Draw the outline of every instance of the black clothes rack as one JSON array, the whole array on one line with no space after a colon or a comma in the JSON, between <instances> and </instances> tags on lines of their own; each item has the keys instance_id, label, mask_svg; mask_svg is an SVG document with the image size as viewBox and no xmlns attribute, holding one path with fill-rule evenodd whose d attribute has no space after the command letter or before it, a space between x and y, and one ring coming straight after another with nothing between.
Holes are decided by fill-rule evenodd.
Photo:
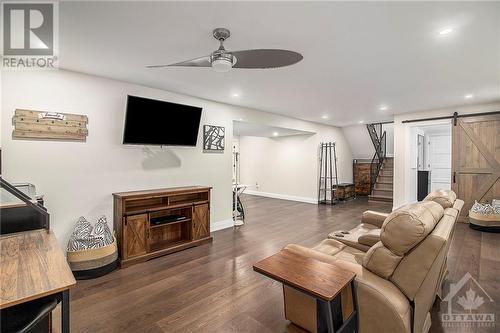
<instances>
[{"instance_id":1,"label":"black clothes rack","mask_svg":"<svg viewBox=\"0 0 500 333\"><path fill-rule=\"evenodd\" d=\"M336 194L338 186L337 161L335 142L327 142L325 143L321 143L320 147L319 170L318 203L321 204L335 204L339 201Z\"/></svg>"}]
</instances>

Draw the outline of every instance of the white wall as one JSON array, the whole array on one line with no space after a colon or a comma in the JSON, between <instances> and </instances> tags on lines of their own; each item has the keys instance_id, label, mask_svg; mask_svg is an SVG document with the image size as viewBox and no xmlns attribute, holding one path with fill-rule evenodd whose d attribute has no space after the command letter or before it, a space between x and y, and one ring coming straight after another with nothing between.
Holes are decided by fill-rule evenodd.
<instances>
[{"instance_id":1,"label":"white wall","mask_svg":"<svg viewBox=\"0 0 500 333\"><path fill-rule=\"evenodd\" d=\"M359 125L347 126L342 128L344 135L350 147L352 153L353 159L371 159L375 153L375 150L372 142L367 130L366 125ZM383 131L386 131L386 152L387 156L393 156L394 152L394 131L392 122L387 124L383 124Z\"/></svg>"},{"instance_id":2,"label":"white wall","mask_svg":"<svg viewBox=\"0 0 500 333\"><path fill-rule=\"evenodd\" d=\"M500 103L494 103L490 104L482 104L432 110L396 115L394 117L394 196L394 209L411 201L410 193L411 187L411 176L410 172L411 154L410 144L411 136L411 128L420 124L425 125L425 122L408 124L403 124L402 121L407 120L446 116L451 116L454 112L458 112L459 114L476 113L496 111L500 110Z\"/></svg>"},{"instance_id":3,"label":"white wall","mask_svg":"<svg viewBox=\"0 0 500 333\"><path fill-rule=\"evenodd\" d=\"M315 135L298 135L268 138L262 137L240 136L241 184L258 185L258 188L253 187L249 189L248 193L265 195L273 197L317 203L318 169L318 148L321 142L331 141L336 142L337 163L339 182L352 182L352 154L340 128L315 124L314 129Z\"/></svg>"},{"instance_id":4,"label":"white wall","mask_svg":"<svg viewBox=\"0 0 500 333\"><path fill-rule=\"evenodd\" d=\"M388 124L383 124L382 128L386 133L386 155L390 157L394 157L394 124L392 123L386 123Z\"/></svg>"},{"instance_id":5,"label":"white wall","mask_svg":"<svg viewBox=\"0 0 500 333\"><path fill-rule=\"evenodd\" d=\"M366 125L355 125L353 126L347 126L342 128L342 130L351 150L353 159L371 159L375 152L374 148L367 130Z\"/></svg>"},{"instance_id":6,"label":"white wall","mask_svg":"<svg viewBox=\"0 0 500 333\"><path fill-rule=\"evenodd\" d=\"M39 192L44 194L46 205L51 215L51 225L63 246L66 242L77 218L83 215L94 221L101 214L108 216L108 222L112 225L112 192L198 184L213 186L211 217L213 227L230 226L231 210L231 161L232 121L236 119L305 130L315 129L319 125L273 114L214 102L127 83L59 70L55 71L17 71L2 73L2 96L1 107L3 176L11 182L30 182L36 185ZM203 107L202 124L226 126L226 150L221 154L202 153L200 130L197 148L160 148L128 147L121 144L126 98L127 94L137 95ZM16 108L84 114L89 117L89 135L86 142L38 141L32 140L12 140L12 117Z\"/></svg>"}]
</instances>

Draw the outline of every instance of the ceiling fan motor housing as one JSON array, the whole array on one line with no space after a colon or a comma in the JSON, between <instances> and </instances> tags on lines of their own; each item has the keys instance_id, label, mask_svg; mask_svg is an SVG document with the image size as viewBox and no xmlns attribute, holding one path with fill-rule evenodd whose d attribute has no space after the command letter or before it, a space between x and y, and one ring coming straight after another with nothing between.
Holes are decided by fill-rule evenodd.
<instances>
[{"instance_id":1,"label":"ceiling fan motor housing","mask_svg":"<svg viewBox=\"0 0 500 333\"><path fill-rule=\"evenodd\" d=\"M232 54L228 52L224 52L216 51L210 56L210 60L211 66L215 71L220 72L225 72L229 71L233 67L236 62L236 58Z\"/></svg>"}]
</instances>

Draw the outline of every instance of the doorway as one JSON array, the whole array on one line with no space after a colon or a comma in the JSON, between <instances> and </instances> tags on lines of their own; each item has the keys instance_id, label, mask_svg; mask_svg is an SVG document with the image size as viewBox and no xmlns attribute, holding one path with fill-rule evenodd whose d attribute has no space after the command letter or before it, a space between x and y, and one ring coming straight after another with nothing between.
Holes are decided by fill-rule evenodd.
<instances>
[{"instance_id":1,"label":"doorway","mask_svg":"<svg viewBox=\"0 0 500 333\"><path fill-rule=\"evenodd\" d=\"M408 197L410 202L420 201L430 192L437 189L451 189L451 166L452 142L451 138L452 132L450 121L432 123L418 124L410 127L410 162L409 167L410 183Z\"/></svg>"}]
</instances>

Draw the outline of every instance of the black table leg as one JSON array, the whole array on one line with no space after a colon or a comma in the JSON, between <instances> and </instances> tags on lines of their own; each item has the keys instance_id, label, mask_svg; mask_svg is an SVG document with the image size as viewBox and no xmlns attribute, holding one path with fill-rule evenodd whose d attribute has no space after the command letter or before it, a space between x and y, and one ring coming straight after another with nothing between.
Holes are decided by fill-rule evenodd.
<instances>
[{"instance_id":1,"label":"black table leg","mask_svg":"<svg viewBox=\"0 0 500 333\"><path fill-rule=\"evenodd\" d=\"M245 215L244 208L239 196L238 197L238 205L240 209L241 213L241 215L244 221Z\"/></svg>"},{"instance_id":2,"label":"black table leg","mask_svg":"<svg viewBox=\"0 0 500 333\"><path fill-rule=\"evenodd\" d=\"M355 285L351 282L351 289L353 300L353 311L349 317L344 321L342 310L342 305L341 292L332 300L330 302L319 299L317 299L317 314L318 332L325 333L351 333L358 332L358 314Z\"/></svg>"},{"instance_id":3,"label":"black table leg","mask_svg":"<svg viewBox=\"0 0 500 333\"><path fill-rule=\"evenodd\" d=\"M65 289L67 290L62 291L61 312L61 322L62 332L65 333L69 333L70 331L70 304L69 289Z\"/></svg>"}]
</instances>

